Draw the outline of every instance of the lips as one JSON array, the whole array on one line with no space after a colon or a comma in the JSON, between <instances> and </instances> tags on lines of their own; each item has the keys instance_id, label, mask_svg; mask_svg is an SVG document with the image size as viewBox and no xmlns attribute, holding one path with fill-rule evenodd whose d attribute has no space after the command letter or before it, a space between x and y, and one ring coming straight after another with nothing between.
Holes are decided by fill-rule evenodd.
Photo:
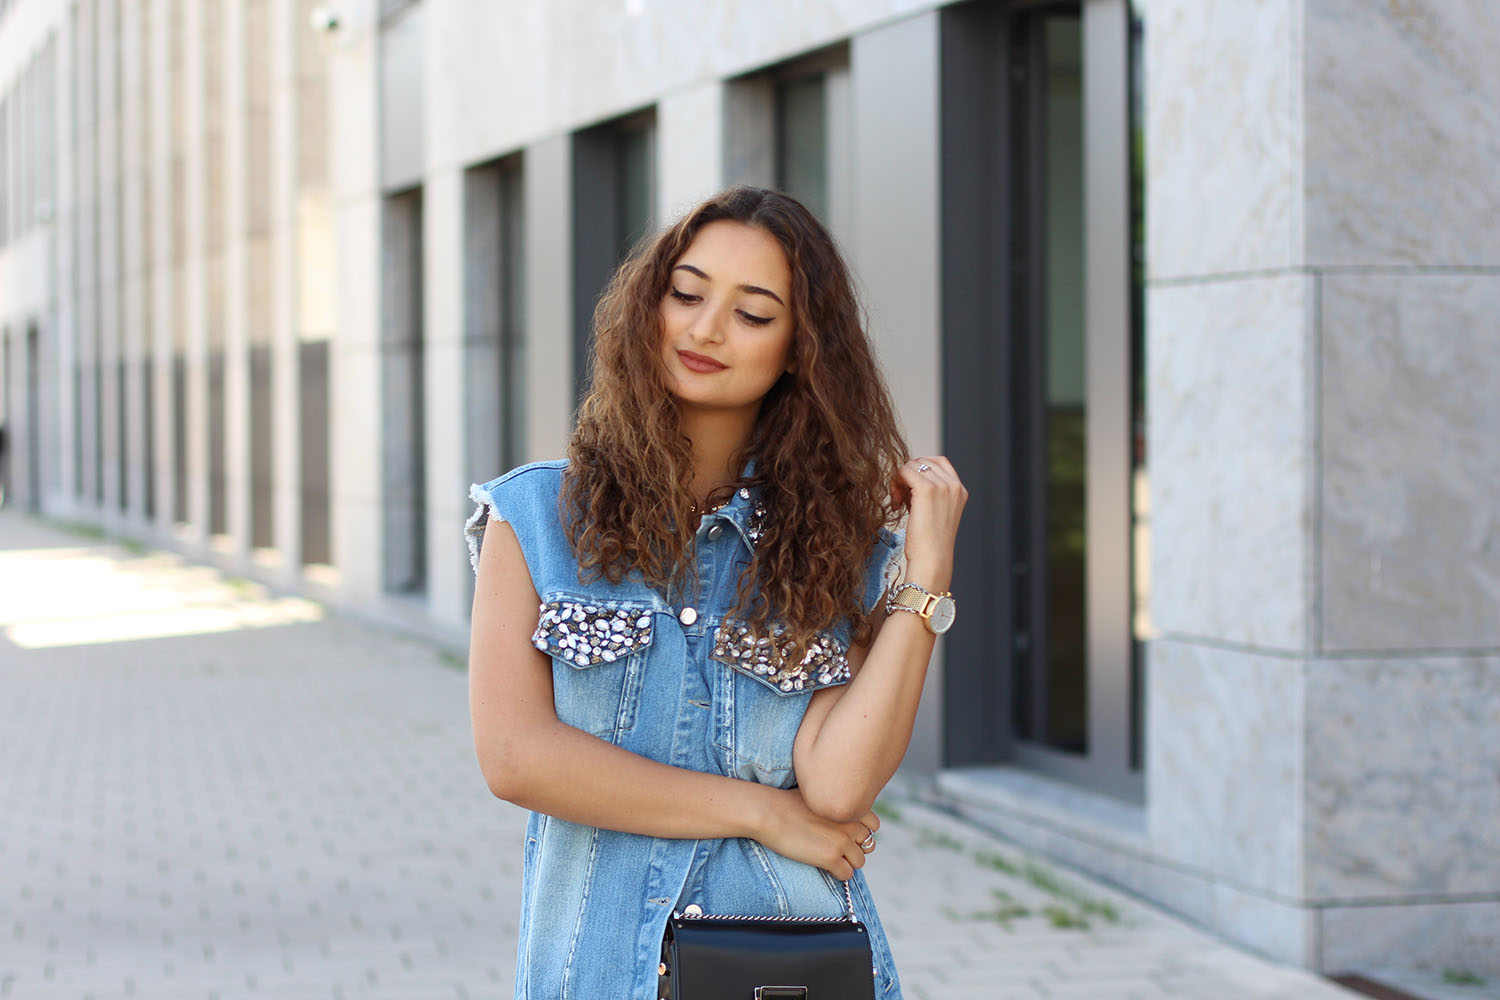
<instances>
[{"instance_id":1,"label":"lips","mask_svg":"<svg viewBox=\"0 0 1500 1000\"><path fill-rule=\"evenodd\" d=\"M684 367L692 371L700 373L712 373L725 370L728 366L709 357L689 351L679 349L676 353Z\"/></svg>"}]
</instances>

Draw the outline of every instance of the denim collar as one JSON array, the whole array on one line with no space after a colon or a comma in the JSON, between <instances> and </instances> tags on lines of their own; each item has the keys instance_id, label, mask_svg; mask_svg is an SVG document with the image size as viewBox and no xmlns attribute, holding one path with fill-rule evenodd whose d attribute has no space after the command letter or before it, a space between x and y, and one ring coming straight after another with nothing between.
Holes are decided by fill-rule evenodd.
<instances>
[{"instance_id":1,"label":"denim collar","mask_svg":"<svg viewBox=\"0 0 1500 1000\"><path fill-rule=\"evenodd\" d=\"M752 551L764 532L767 513L767 509L759 486L740 486L734 492L728 502L712 515L728 521L736 528L748 548ZM742 481L753 477L757 461L752 457L746 464L741 477Z\"/></svg>"}]
</instances>

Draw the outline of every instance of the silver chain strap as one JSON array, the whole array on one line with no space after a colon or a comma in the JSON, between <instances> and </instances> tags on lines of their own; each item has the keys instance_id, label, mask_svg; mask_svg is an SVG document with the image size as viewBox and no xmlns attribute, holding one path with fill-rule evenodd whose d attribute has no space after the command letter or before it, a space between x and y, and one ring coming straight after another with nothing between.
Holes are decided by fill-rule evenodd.
<instances>
[{"instance_id":1,"label":"silver chain strap","mask_svg":"<svg viewBox=\"0 0 1500 1000\"><path fill-rule=\"evenodd\" d=\"M836 917L755 915L741 915L707 914L693 911L691 906L687 910L674 912L674 918L699 920L712 919L769 922L828 923L857 922L849 881L843 881L846 904L846 912Z\"/></svg>"}]
</instances>

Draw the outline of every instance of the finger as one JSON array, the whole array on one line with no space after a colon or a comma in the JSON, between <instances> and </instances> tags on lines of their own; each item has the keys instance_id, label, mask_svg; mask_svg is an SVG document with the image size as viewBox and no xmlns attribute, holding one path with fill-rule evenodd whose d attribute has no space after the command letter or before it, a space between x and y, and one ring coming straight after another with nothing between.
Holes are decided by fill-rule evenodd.
<instances>
[{"instance_id":1,"label":"finger","mask_svg":"<svg viewBox=\"0 0 1500 1000\"><path fill-rule=\"evenodd\" d=\"M869 831L874 832L880 830L881 822L877 814L872 811L864 815L860 821Z\"/></svg>"},{"instance_id":2,"label":"finger","mask_svg":"<svg viewBox=\"0 0 1500 1000\"><path fill-rule=\"evenodd\" d=\"M891 497L896 507L909 507L910 495L910 489L902 479L899 469L897 477L892 480L891 487Z\"/></svg>"},{"instance_id":3,"label":"finger","mask_svg":"<svg viewBox=\"0 0 1500 1000\"><path fill-rule=\"evenodd\" d=\"M931 485L935 484L954 485L958 483L958 478L950 463L941 456L922 456L911 460L903 467L903 471L910 470L913 484L922 484Z\"/></svg>"},{"instance_id":4,"label":"finger","mask_svg":"<svg viewBox=\"0 0 1500 1000\"><path fill-rule=\"evenodd\" d=\"M947 475L957 479L957 473L955 468L947 457L942 455L922 459L922 460L936 469L940 469Z\"/></svg>"}]
</instances>

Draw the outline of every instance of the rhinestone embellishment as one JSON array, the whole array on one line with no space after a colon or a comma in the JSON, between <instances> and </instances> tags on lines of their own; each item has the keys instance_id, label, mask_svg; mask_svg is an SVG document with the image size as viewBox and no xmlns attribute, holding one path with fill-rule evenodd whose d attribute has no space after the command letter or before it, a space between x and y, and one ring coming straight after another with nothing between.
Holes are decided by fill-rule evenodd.
<instances>
[{"instance_id":1,"label":"rhinestone embellishment","mask_svg":"<svg viewBox=\"0 0 1500 1000\"><path fill-rule=\"evenodd\" d=\"M764 533L767 516L767 508L763 501L757 500L754 504L751 512L746 522L746 533L752 545L758 542Z\"/></svg>"},{"instance_id":2,"label":"rhinestone embellishment","mask_svg":"<svg viewBox=\"0 0 1500 1000\"><path fill-rule=\"evenodd\" d=\"M531 641L535 647L557 658L582 667L614 662L650 644L652 631L652 615L639 610L613 609L579 602L552 601L541 604L539 623Z\"/></svg>"},{"instance_id":3,"label":"rhinestone embellishment","mask_svg":"<svg viewBox=\"0 0 1500 1000\"><path fill-rule=\"evenodd\" d=\"M744 623L724 622L716 631L710 658L746 673L784 693L792 693L845 683L850 677L846 645L826 635L819 635L810 642L800 662L793 662L790 638L780 629L773 636L755 635Z\"/></svg>"}]
</instances>

